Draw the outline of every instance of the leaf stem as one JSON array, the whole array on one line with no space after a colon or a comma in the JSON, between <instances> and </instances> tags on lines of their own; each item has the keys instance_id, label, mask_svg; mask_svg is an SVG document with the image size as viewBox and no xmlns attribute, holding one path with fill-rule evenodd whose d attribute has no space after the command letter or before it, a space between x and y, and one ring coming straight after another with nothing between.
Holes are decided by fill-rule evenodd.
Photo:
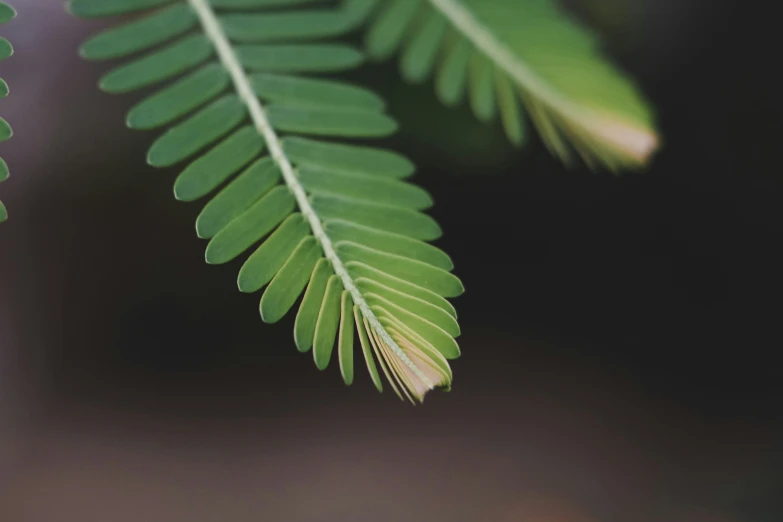
<instances>
[{"instance_id":1,"label":"leaf stem","mask_svg":"<svg viewBox=\"0 0 783 522\"><path fill-rule=\"evenodd\" d=\"M251 85L250 81L208 0L188 0L197 15L206 34L213 44L220 60L229 73L237 93L248 109L255 128L264 139L272 157L278 166L286 184L293 194L299 208L308 221L314 236L321 246L325 256L330 262L335 273L340 279L345 289L349 291L355 304L358 305L363 315L382 340L431 390L434 386L431 381L401 349L382 325L359 291L342 261L337 254L332 242L326 233L303 187L297 178L293 165L286 155L279 137L272 126L260 101Z\"/></svg>"},{"instance_id":2,"label":"leaf stem","mask_svg":"<svg viewBox=\"0 0 783 522\"><path fill-rule=\"evenodd\" d=\"M488 58L509 75L524 89L551 106L561 106L569 102L552 93L538 76L523 63L476 18L469 8L465 7L459 0L429 0L433 7L437 10L477 48L485 54Z\"/></svg>"}]
</instances>

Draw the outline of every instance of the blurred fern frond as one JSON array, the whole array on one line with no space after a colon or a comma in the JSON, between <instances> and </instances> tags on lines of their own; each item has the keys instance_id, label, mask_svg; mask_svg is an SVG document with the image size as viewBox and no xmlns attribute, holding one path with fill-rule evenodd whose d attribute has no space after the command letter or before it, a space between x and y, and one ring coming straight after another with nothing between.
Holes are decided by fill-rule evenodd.
<instances>
[{"instance_id":1,"label":"blurred fern frond","mask_svg":"<svg viewBox=\"0 0 783 522\"><path fill-rule=\"evenodd\" d=\"M16 16L16 12L11 6L4 2L0 2L0 25L7 23ZM7 59L13 54L13 46L5 39L0 36L0 61ZM11 127L6 120L0 117L0 143L10 139L13 133ZM0 156L0 183L9 178L9 170L5 161ZM0 99L5 98L9 93L9 88L6 82L0 77ZM0 200L0 223L6 221L8 216L4 204Z\"/></svg>"},{"instance_id":2,"label":"blurred fern frond","mask_svg":"<svg viewBox=\"0 0 783 522\"><path fill-rule=\"evenodd\" d=\"M343 0L343 8L366 18L368 27L364 45L370 57L380 61L400 53L400 68L405 81L422 84L433 76L437 95L445 105L455 105L467 98L476 117L483 121L501 120L509 140L518 147L525 142L527 130L522 114L524 109L546 145L553 153L568 162L576 151L589 166L603 165L613 170L643 166L660 145L650 106L630 80L610 64L600 51L598 39L560 10L556 0Z\"/></svg>"},{"instance_id":3,"label":"blurred fern frond","mask_svg":"<svg viewBox=\"0 0 783 522\"><path fill-rule=\"evenodd\" d=\"M71 0L70 12L85 17L120 15L155 8L152 12L94 36L81 47L87 59L132 58L102 77L101 89L114 93L130 92L177 78L138 103L129 113L126 124L135 129L167 129L150 148L147 162L159 168L187 162L173 185L176 198L185 202L209 197L195 223L198 236L208 240L206 262L220 265L251 251L238 274L238 286L242 292L264 291L259 303L262 320L273 324L287 314L304 292L294 325L295 346L303 353L312 349L316 367L326 369L335 348L345 384L354 381L354 323L368 370L377 389L382 389L378 366L397 395L419 402L434 387L449 389L453 376L447 360L459 357L457 313L445 298L462 294L462 282L451 273L453 263L445 253L428 243L442 234L437 222L422 212L433 204L428 193L404 180L415 172L411 161L393 151L345 143L340 140L388 136L398 128L385 111L384 102L371 91L346 83L309 76L355 68L362 63L363 55L351 47L316 40L340 34L356 23L344 11L327 8L286 10L304 0Z\"/></svg>"}]
</instances>

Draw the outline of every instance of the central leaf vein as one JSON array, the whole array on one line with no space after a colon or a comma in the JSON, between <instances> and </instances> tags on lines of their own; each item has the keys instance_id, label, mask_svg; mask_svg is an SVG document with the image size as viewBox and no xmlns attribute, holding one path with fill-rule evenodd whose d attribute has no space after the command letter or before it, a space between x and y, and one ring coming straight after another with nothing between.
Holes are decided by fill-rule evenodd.
<instances>
[{"instance_id":1,"label":"central leaf vein","mask_svg":"<svg viewBox=\"0 0 783 522\"><path fill-rule=\"evenodd\" d=\"M432 390L433 383L402 350L382 325L360 292L342 261L336 253L334 245L326 233L320 219L313 208L305 191L298 179L293 166L283 149L281 141L271 124L262 105L253 88L250 81L208 0L188 0L197 15L206 34L214 46L221 63L229 73L238 95L248 109L253 125L265 141L271 156L279 168L286 184L293 194L300 210L307 220L314 236L321 246L325 256L340 279L345 289L349 291L354 301L372 328L386 345Z\"/></svg>"}]
</instances>

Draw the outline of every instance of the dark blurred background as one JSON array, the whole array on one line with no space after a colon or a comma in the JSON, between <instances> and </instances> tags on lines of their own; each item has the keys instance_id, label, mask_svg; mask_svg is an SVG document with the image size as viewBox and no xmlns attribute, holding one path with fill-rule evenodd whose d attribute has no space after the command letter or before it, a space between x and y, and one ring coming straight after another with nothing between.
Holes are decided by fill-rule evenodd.
<instances>
[{"instance_id":1,"label":"dark blurred background","mask_svg":"<svg viewBox=\"0 0 783 522\"><path fill-rule=\"evenodd\" d=\"M0 149L13 172L0 191L11 217L0 229L0 520L14 522L81 521L323 521L728 522L779 521L783 515L783 378L775 356L781 345L783 182L779 164L783 109L772 53L778 22L749 2L740 7L718 0L572 0L572 9L604 34L610 54L636 79L657 108L665 146L648 171L620 176L560 166L534 137L522 152L508 147L498 126L481 126L467 111L441 108L428 85L412 89L401 84L394 64L373 65L348 77L381 91L403 128L387 145L409 154L420 167L416 181L435 194L434 214L446 232L438 244L451 254L468 291L457 301L463 332L452 393L431 393L422 407L403 405L389 391L379 396L363 372L351 388L344 387L335 363L323 374L292 346L293 315L275 326L261 324L255 296L236 291L237 262L223 267L206 266L193 224L201 205L176 203L171 189L176 170L154 171L143 162L152 135L124 129L124 113L139 96L108 96L94 86L107 65L85 63L76 56L78 43L104 23L74 20L53 0L16 0L21 17L1 30L17 51L0 69L13 93L0 107L17 134Z\"/></svg>"}]
</instances>

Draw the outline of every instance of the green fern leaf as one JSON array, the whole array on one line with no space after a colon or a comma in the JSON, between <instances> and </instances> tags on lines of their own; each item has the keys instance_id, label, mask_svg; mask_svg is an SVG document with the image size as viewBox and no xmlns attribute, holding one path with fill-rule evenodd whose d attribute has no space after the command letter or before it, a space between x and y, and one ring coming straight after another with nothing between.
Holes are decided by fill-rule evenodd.
<instances>
[{"instance_id":1,"label":"green fern leaf","mask_svg":"<svg viewBox=\"0 0 783 522\"><path fill-rule=\"evenodd\" d=\"M386 136L397 130L378 95L360 87L324 78L303 75L345 70L360 65L364 56L349 46L319 40L353 28L365 13L354 9L307 8L296 12L278 9L306 2L297 0L71 0L70 12L85 17L125 14L155 7L155 11L92 37L81 49L86 59L132 58L104 76L99 85L108 92L127 92L172 80L132 108L126 122L134 129L166 129L149 150L148 163L161 168L187 162L173 185L178 200L193 201L210 196L196 222L197 236L208 240L206 262L222 265L249 252L238 274L238 288L243 292L263 291L259 308L262 319L272 324L286 315L303 293L294 328L295 345L300 352L312 350L316 367L325 370L336 352L345 384L354 382L354 323L368 370L376 387L382 390L377 365L399 397L419 402L431 388L450 388L452 373L447 360L459 357L457 313L445 298L462 294L462 284L451 272L453 265L447 254L425 242L440 237L441 229L424 211L433 204L428 193L404 180L414 173L413 163L393 151L338 141Z\"/></svg>"},{"instance_id":2,"label":"green fern leaf","mask_svg":"<svg viewBox=\"0 0 783 522\"><path fill-rule=\"evenodd\" d=\"M0 1L0 25L7 23L16 16L15 10L9 5ZM0 143L12 138L13 132L10 125L7 121L0 117ZM13 48L8 41L0 36L0 61L7 59L13 54ZM0 183L8 179L9 175L9 170L5 161L0 157ZM0 99L5 98L9 93L9 88L6 82L0 77ZM7 210L1 200L0 202L0 223L6 221L8 217Z\"/></svg>"},{"instance_id":3,"label":"green fern leaf","mask_svg":"<svg viewBox=\"0 0 783 522\"><path fill-rule=\"evenodd\" d=\"M487 122L500 118L509 140L520 147L526 140L526 125L522 117L522 107L550 150L568 163L574 149L590 167L600 163L613 170L646 164L659 145L650 108L630 81L610 65L600 53L597 39L559 10L554 0L343 0L344 11L362 11L355 16L367 16L369 27L365 41L368 54L378 61L400 53L401 74L409 83L421 83L433 76L437 95L445 105L457 105L467 96L472 110L479 120Z\"/></svg>"}]
</instances>

